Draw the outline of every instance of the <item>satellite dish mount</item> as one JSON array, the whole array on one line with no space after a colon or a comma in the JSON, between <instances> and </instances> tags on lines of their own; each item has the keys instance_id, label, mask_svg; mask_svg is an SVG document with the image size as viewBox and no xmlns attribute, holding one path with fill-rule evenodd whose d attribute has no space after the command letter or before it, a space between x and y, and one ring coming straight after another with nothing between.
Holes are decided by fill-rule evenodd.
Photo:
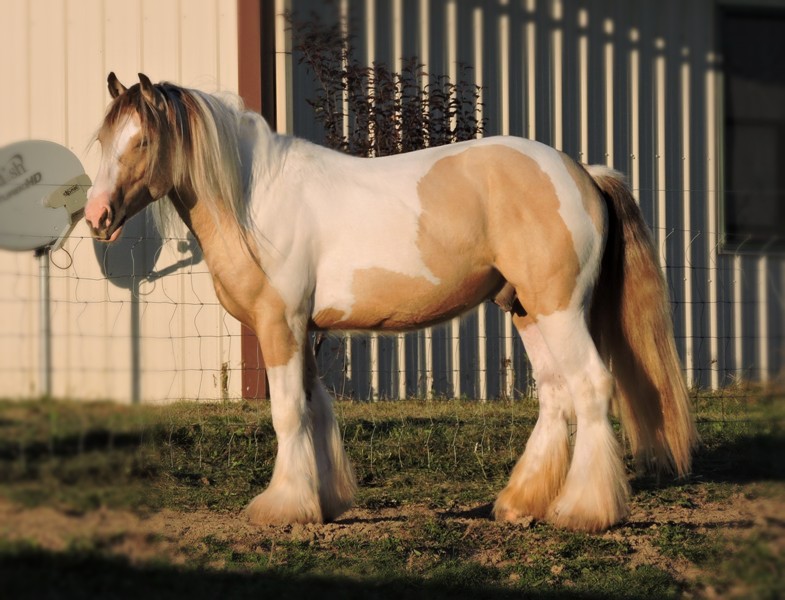
<instances>
[{"instance_id":1,"label":"satellite dish mount","mask_svg":"<svg viewBox=\"0 0 785 600\"><path fill-rule=\"evenodd\" d=\"M82 217L87 199L86 193L91 184L78 158L67 148L49 141L32 140L15 143L0 149L0 249L16 251L34 251L39 263L40 306L39 361L40 390L43 396L51 397L51 320L49 274L50 252L60 247Z\"/></svg>"}]
</instances>

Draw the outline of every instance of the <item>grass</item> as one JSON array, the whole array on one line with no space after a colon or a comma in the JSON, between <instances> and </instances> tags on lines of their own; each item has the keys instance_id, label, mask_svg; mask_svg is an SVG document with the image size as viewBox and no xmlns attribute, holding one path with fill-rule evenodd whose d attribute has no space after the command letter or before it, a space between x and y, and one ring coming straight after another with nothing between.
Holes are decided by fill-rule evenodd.
<instances>
[{"instance_id":1,"label":"grass","mask_svg":"<svg viewBox=\"0 0 785 600\"><path fill-rule=\"evenodd\" d=\"M116 407L120 415L113 415L109 406L60 403L5 404L1 409L13 414L0 423L0 480L13 484L5 489L15 500L32 505L52 496L76 509L90 509L101 503L111 506L143 506L153 509L169 506L206 506L220 510L238 510L253 492L266 484L272 472L275 443L268 407L260 404L181 404L159 408ZM503 482L523 446L536 414L533 406L482 404L466 402L339 404L344 437L361 486L360 506L378 507L408 502L426 502L446 506L458 502L488 501ZM427 473L428 486L418 485L416 479Z\"/></svg>"},{"instance_id":2,"label":"grass","mask_svg":"<svg viewBox=\"0 0 785 600\"><path fill-rule=\"evenodd\" d=\"M365 512L357 522L235 531L227 523L269 480L276 450L266 403L177 404L163 407L123 407L104 403L0 402L0 497L23 510L50 508L77 519L103 511L137 515L141 523L163 510L176 511L175 522L186 521L195 510L217 522L203 534L121 530L103 534L77 533L63 548L48 548L36 536L7 538L0 523L0 587L12 597L136 597L144 589L158 589L161 596L213 597L218 594L313 595L328 597L518 597L521 592L534 597L669 598L711 590L772 599L783 594L781 541L763 528L741 523L742 538L674 515L697 515L731 505L739 498L781 498L785 476L782 461L771 460L785 449L782 403L756 395L752 401L719 405L716 397L699 397L698 421L703 443L690 480L660 483L644 477L634 481L633 508L654 516L596 535L560 531L540 522L526 527L488 521L489 504L502 487L536 419L535 401L480 403L462 400L356 403L341 401L335 407L360 485L357 506ZM145 549L140 558L126 549L132 541Z\"/></svg>"}]
</instances>

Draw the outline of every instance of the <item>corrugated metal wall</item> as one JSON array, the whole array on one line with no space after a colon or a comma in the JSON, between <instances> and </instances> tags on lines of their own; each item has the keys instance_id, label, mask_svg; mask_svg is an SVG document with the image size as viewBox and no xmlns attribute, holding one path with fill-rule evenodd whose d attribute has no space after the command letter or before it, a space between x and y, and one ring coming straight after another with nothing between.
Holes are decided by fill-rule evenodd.
<instances>
[{"instance_id":1,"label":"corrugated metal wall","mask_svg":"<svg viewBox=\"0 0 785 600\"><path fill-rule=\"evenodd\" d=\"M162 401L183 398L219 398L225 394L239 396L240 376L225 377L240 367L239 327L217 304L210 279L191 244L171 240L163 242L143 219L136 219L118 246L109 248L92 243L82 222L62 250L52 255L53 393L59 397ZM236 0L0 0L2 32L0 54L4 57L0 93L0 145L31 138L49 139L70 148L82 161L89 175L97 171L98 147L88 146L110 99L106 89L106 74L112 69L129 86L141 69L157 81L164 79L209 90L237 91L237 13ZM0 397L24 397L41 393L38 377L38 269L32 254L0 251Z\"/></svg>"},{"instance_id":2,"label":"corrugated metal wall","mask_svg":"<svg viewBox=\"0 0 785 600\"><path fill-rule=\"evenodd\" d=\"M714 0L333 0L274 0L279 15L285 8L347 17L363 61L382 60L396 67L402 57L417 56L430 72L456 76L458 62L468 64L483 93L487 132L530 136L553 145L586 162L609 164L628 174L657 238L672 291L679 346L692 383L717 387L739 376L765 380L783 371L785 260L773 255L725 255L718 246L717 223L721 199L721 103ZM140 219L119 246L108 249L94 245L81 224L64 250L52 256L54 395L118 400L239 397L241 361L238 324L218 307L206 270L192 244L162 240ZM231 0L1 0L3 80L0 96L0 145L27 138L51 139L73 149L91 175L97 168L97 148L87 147L109 100L104 81L109 69L130 83L140 69L152 77L210 90L237 91L237 5ZM527 391L529 382L525 356L507 318L492 306L484 306L462 320L407 336L331 338L323 346L319 357L335 390L363 397L393 397L428 393L490 397ZM33 256L0 251L0 396L29 396L38 393L38 270ZM290 54L284 18L277 17L278 128L318 140L321 134L305 101L311 92L309 77Z\"/></svg>"},{"instance_id":3,"label":"corrugated metal wall","mask_svg":"<svg viewBox=\"0 0 785 600\"><path fill-rule=\"evenodd\" d=\"M416 56L430 73L455 76L458 62L471 66L475 81L482 86L487 132L531 137L561 149L583 162L608 164L628 175L649 224L653 227L672 294L676 334L690 383L717 388L741 376L765 381L785 369L785 262L781 256L722 254L717 233L721 196L722 93L716 22L718 3L713 0L342 0L331 3L292 0L289 6L301 16L315 10L326 19L344 19L355 38L360 60L380 60L397 67L402 58ZM426 332L390 338L365 337L333 338L323 347L321 360L335 389L365 397L426 393L492 396L527 389L527 369L519 341L513 337L509 319L492 306L484 306L463 319ZM296 134L318 140L322 135L305 100L313 95L313 84L295 54L288 70L278 72L279 95L291 99L288 123Z\"/></svg>"}]
</instances>

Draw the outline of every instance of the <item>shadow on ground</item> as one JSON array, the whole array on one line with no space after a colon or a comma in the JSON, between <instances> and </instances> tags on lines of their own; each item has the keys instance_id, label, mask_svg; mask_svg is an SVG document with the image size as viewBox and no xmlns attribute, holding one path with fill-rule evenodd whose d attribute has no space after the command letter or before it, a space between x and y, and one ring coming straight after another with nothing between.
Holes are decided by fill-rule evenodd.
<instances>
[{"instance_id":1,"label":"shadow on ground","mask_svg":"<svg viewBox=\"0 0 785 600\"><path fill-rule=\"evenodd\" d=\"M695 476L707 481L735 483L743 483L759 481L785 481L785 462L779 459L785 455L785 432L778 431L773 433L742 436L735 439L699 449L695 458L693 471Z\"/></svg>"},{"instance_id":2,"label":"shadow on ground","mask_svg":"<svg viewBox=\"0 0 785 600\"><path fill-rule=\"evenodd\" d=\"M633 482L634 489L640 490L676 486L680 486L687 482L702 482L743 484L761 482L778 482L785 481L785 462L778 458L785 456L785 432L776 432L744 435L731 440L711 441L701 444L694 454L692 473L687 479L664 478L658 481L655 475L638 477Z\"/></svg>"},{"instance_id":3,"label":"shadow on ground","mask_svg":"<svg viewBox=\"0 0 785 600\"><path fill-rule=\"evenodd\" d=\"M135 566L120 558L74 553L63 554L34 550L15 551L10 555L0 550L0 586L4 597L17 600L42 599L102 598L106 600L137 599L145 595L159 599L173 598L193 600L223 598L273 598L282 597L332 599L418 599L463 598L501 600L522 597L547 600L559 598L608 598L583 592L573 594L562 589L557 592L511 590L468 581L463 577L455 579L446 574L438 579L425 581L417 578L395 578L361 581L347 577L328 577L292 575L269 571L257 573L198 570L163 565ZM633 598L637 596L619 595L612 598Z\"/></svg>"}]
</instances>

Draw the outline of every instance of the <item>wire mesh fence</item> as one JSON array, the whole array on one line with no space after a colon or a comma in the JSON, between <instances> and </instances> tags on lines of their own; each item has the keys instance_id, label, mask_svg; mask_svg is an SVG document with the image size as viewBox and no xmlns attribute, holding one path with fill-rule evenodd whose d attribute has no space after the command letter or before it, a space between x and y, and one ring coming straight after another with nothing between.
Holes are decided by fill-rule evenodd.
<instances>
[{"instance_id":1,"label":"wire mesh fence","mask_svg":"<svg viewBox=\"0 0 785 600\"><path fill-rule=\"evenodd\" d=\"M101 245L77 232L62 249L52 253L50 272L51 300L52 394L62 397L164 402L185 399L217 400L243 397L242 372L256 357L242 354L240 324L218 304L207 267L193 238L161 239L151 223L140 217L116 246ZM432 397L486 399L530 397L537 394L524 349L507 315L489 302L458 320L419 331L391 335L327 333L313 336L321 374L328 388L337 396L366 400ZM676 338L690 384L696 390L714 389L713 399L747 394L742 382L778 383L783 373L783 334L785 307L782 296L784 262L779 259L720 255L715 266L667 264L665 270L671 289ZM0 397L28 397L41 395L40 365L40 276L36 260L29 254L0 253ZM716 276L717 301L710 311L707 278ZM684 298L685 277L692 281L692 299ZM702 232L689 232L690 239L700 239ZM665 240L681 234L670 230Z\"/></svg>"}]
</instances>

